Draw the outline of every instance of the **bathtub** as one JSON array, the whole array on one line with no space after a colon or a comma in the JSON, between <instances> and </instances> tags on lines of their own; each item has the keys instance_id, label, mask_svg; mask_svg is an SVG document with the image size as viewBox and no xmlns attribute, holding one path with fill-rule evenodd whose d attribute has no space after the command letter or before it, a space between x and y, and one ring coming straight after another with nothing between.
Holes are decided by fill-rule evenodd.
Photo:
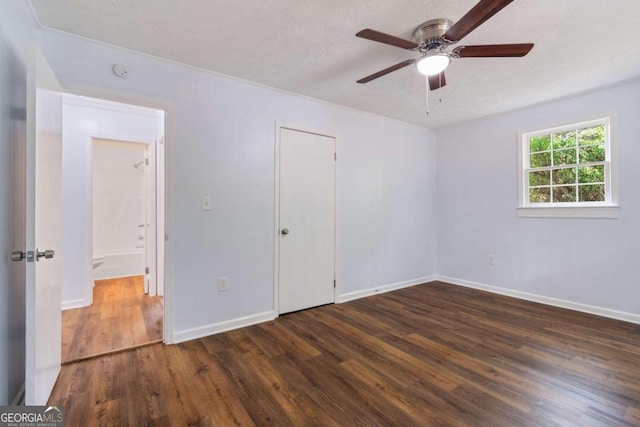
<instances>
[{"instance_id":1,"label":"bathtub","mask_svg":"<svg viewBox=\"0 0 640 427\"><path fill-rule=\"evenodd\" d=\"M104 257L104 262L98 266L93 271L93 279L98 280L122 277L145 275L146 260L144 252L130 252L128 253L106 254L102 254L99 256Z\"/></svg>"}]
</instances>

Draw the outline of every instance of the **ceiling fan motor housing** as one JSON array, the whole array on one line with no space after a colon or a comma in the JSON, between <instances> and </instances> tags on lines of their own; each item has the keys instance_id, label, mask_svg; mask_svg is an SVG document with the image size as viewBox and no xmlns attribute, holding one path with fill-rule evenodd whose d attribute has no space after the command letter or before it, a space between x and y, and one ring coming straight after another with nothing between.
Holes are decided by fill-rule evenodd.
<instances>
[{"instance_id":1,"label":"ceiling fan motor housing","mask_svg":"<svg viewBox=\"0 0 640 427\"><path fill-rule=\"evenodd\" d=\"M416 43L420 45L419 50L424 52L430 50L439 48L446 44L443 40L442 37L453 24L451 20L443 18L438 18L427 21L419 25L413 32L413 38Z\"/></svg>"}]
</instances>

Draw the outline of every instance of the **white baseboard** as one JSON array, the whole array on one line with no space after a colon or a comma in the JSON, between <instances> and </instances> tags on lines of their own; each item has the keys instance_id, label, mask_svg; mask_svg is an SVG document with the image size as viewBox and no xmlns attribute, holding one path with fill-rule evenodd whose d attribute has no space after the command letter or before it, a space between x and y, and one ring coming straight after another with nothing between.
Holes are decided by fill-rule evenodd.
<instances>
[{"instance_id":1,"label":"white baseboard","mask_svg":"<svg viewBox=\"0 0 640 427\"><path fill-rule=\"evenodd\" d=\"M85 299L77 299L73 300L63 301L61 303L61 309L64 310L72 309L77 308L84 307L89 305Z\"/></svg>"},{"instance_id":2,"label":"white baseboard","mask_svg":"<svg viewBox=\"0 0 640 427\"><path fill-rule=\"evenodd\" d=\"M396 283L376 287L348 293L340 295L337 298L336 303L342 303L353 300L377 294L382 293L430 282L436 280L436 275L426 276L427 277L418 278Z\"/></svg>"},{"instance_id":3,"label":"white baseboard","mask_svg":"<svg viewBox=\"0 0 640 427\"><path fill-rule=\"evenodd\" d=\"M504 288L461 279L444 276L437 276L436 280L451 284L480 290L544 304L548 305L582 312L633 323L640 324L640 315L611 309L603 307L589 305L561 299Z\"/></svg>"},{"instance_id":4,"label":"white baseboard","mask_svg":"<svg viewBox=\"0 0 640 427\"><path fill-rule=\"evenodd\" d=\"M223 332L273 320L278 317L274 311L270 311L230 320L175 332L170 343L175 344L212 335ZM424 283L436 280L436 276L429 276L401 282L349 293L338 296L336 303L340 303L368 296L391 291Z\"/></svg>"},{"instance_id":5,"label":"white baseboard","mask_svg":"<svg viewBox=\"0 0 640 427\"><path fill-rule=\"evenodd\" d=\"M639 324L640 324L640 315L636 314L623 312L602 307L588 305L541 295L528 293L445 276L432 275L424 277L343 294L338 296L336 303L342 303L361 298L434 281L439 281L451 284L485 291L549 305ZM179 343L208 336L227 331L273 320L278 316L272 311L261 313L175 332L170 343Z\"/></svg>"},{"instance_id":6,"label":"white baseboard","mask_svg":"<svg viewBox=\"0 0 640 427\"><path fill-rule=\"evenodd\" d=\"M187 341L212 335L223 332L273 320L277 317L274 311L270 311L262 313L211 324L185 330L174 332L172 342L176 344Z\"/></svg>"}]
</instances>

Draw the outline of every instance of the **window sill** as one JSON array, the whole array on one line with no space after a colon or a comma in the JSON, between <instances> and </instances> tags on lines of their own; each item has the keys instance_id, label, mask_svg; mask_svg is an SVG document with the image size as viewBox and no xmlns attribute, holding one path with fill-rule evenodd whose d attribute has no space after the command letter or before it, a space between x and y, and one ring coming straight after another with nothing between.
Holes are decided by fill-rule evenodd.
<instances>
[{"instance_id":1,"label":"window sill","mask_svg":"<svg viewBox=\"0 0 640 427\"><path fill-rule=\"evenodd\" d=\"M579 206L566 207L568 206L542 207L517 207L517 216L527 218L586 218L609 219L615 219L619 218L619 206L608 205L610 206Z\"/></svg>"}]
</instances>

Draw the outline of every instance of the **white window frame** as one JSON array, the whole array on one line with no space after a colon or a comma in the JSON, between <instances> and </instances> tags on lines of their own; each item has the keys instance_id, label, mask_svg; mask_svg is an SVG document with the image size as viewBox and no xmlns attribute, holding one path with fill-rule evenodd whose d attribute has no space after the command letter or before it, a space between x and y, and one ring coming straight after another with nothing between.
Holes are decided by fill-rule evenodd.
<instances>
[{"instance_id":1,"label":"white window frame","mask_svg":"<svg viewBox=\"0 0 640 427\"><path fill-rule=\"evenodd\" d=\"M522 132L518 134L518 160L519 200L517 212L518 217L544 217L567 218L619 218L619 209L617 195L617 187L614 139L614 129L612 117L606 117L597 119L528 132ZM529 203L529 181L528 177L530 157L530 139L537 136L563 132L576 129L596 126L605 125L605 159L604 163L605 173L605 201L601 202L534 203Z\"/></svg>"}]
</instances>

